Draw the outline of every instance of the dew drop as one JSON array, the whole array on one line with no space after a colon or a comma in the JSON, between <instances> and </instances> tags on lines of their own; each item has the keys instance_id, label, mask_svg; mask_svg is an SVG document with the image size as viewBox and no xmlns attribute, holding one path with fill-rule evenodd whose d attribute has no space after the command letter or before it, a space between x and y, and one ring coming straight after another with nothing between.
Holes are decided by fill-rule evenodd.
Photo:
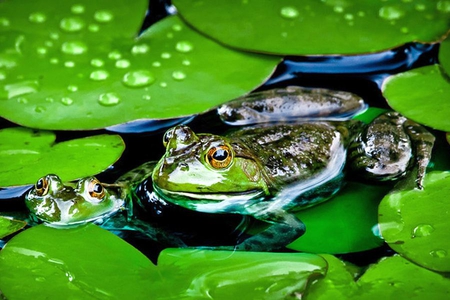
<instances>
[{"instance_id":1,"label":"dew drop","mask_svg":"<svg viewBox=\"0 0 450 300\"><path fill-rule=\"evenodd\" d=\"M109 93L104 93L99 96L98 101L101 105L106 106L113 106L119 104L120 100L120 97L115 93L111 92Z\"/></svg>"},{"instance_id":2,"label":"dew drop","mask_svg":"<svg viewBox=\"0 0 450 300\"><path fill-rule=\"evenodd\" d=\"M84 6L80 4L76 4L71 7L71 12L75 14L81 14L85 12L85 8Z\"/></svg>"},{"instance_id":3,"label":"dew drop","mask_svg":"<svg viewBox=\"0 0 450 300\"><path fill-rule=\"evenodd\" d=\"M61 49L62 52L67 54L78 55L85 53L88 50L87 45L80 41L69 41L71 42L66 42L62 44Z\"/></svg>"},{"instance_id":4,"label":"dew drop","mask_svg":"<svg viewBox=\"0 0 450 300\"><path fill-rule=\"evenodd\" d=\"M429 224L420 224L413 229L413 237L423 237L428 236L435 230L433 226Z\"/></svg>"},{"instance_id":5,"label":"dew drop","mask_svg":"<svg viewBox=\"0 0 450 300\"><path fill-rule=\"evenodd\" d=\"M96 12L95 11L94 18L96 21L104 23L109 22L112 20L113 20L114 16L112 12L107 10L100 10Z\"/></svg>"},{"instance_id":6,"label":"dew drop","mask_svg":"<svg viewBox=\"0 0 450 300\"><path fill-rule=\"evenodd\" d=\"M38 54L45 55L47 52L47 48L43 47L38 47L37 49L36 47L36 51Z\"/></svg>"},{"instance_id":7,"label":"dew drop","mask_svg":"<svg viewBox=\"0 0 450 300\"><path fill-rule=\"evenodd\" d=\"M160 67L161 65L162 64L158 61L156 61L152 63L152 66L156 67Z\"/></svg>"},{"instance_id":8,"label":"dew drop","mask_svg":"<svg viewBox=\"0 0 450 300\"><path fill-rule=\"evenodd\" d=\"M161 58L166 59L167 59L171 58L171 54L168 52L164 52L161 54Z\"/></svg>"},{"instance_id":9,"label":"dew drop","mask_svg":"<svg viewBox=\"0 0 450 300\"><path fill-rule=\"evenodd\" d=\"M74 85L69 85L67 88L68 91L74 92L78 91L78 86Z\"/></svg>"},{"instance_id":10,"label":"dew drop","mask_svg":"<svg viewBox=\"0 0 450 300\"><path fill-rule=\"evenodd\" d=\"M122 56L122 55L118 50L114 50L112 51L108 54L108 58L112 60L117 60L121 58Z\"/></svg>"},{"instance_id":11,"label":"dew drop","mask_svg":"<svg viewBox=\"0 0 450 300\"><path fill-rule=\"evenodd\" d=\"M97 67L102 67L104 65L104 61L100 59L96 58L95 58L91 60L90 63L92 66Z\"/></svg>"},{"instance_id":12,"label":"dew drop","mask_svg":"<svg viewBox=\"0 0 450 300\"><path fill-rule=\"evenodd\" d=\"M88 26L88 30L91 32L97 32L101 29L100 28L97 24L91 24Z\"/></svg>"},{"instance_id":13,"label":"dew drop","mask_svg":"<svg viewBox=\"0 0 450 300\"><path fill-rule=\"evenodd\" d=\"M0 25L6 27L10 25L10 23L9 19L2 17L0 17Z\"/></svg>"},{"instance_id":14,"label":"dew drop","mask_svg":"<svg viewBox=\"0 0 450 300\"><path fill-rule=\"evenodd\" d=\"M442 249L435 249L437 250L432 250L430 253L430 255L436 258L443 258L447 256L447 251L446 251Z\"/></svg>"},{"instance_id":15,"label":"dew drop","mask_svg":"<svg viewBox=\"0 0 450 300\"><path fill-rule=\"evenodd\" d=\"M109 73L105 70L97 70L90 73L90 77L92 80L99 81L105 80L109 77Z\"/></svg>"},{"instance_id":16,"label":"dew drop","mask_svg":"<svg viewBox=\"0 0 450 300\"><path fill-rule=\"evenodd\" d=\"M188 66L191 64L190 60L186 59L185 58L182 62L183 65Z\"/></svg>"},{"instance_id":17,"label":"dew drop","mask_svg":"<svg viewBox=\"0 0 450 300\"><path fill-rule=\"evenodd\" d=\"M64 97L60 99L61 103L67 106L68 106L72 105L74 101L72 101L74 100L68 97Z\"/></svg>"},{"instance_id":18,"label":"dew drop","mask_svg":"<svg viewBox=\"0 0 450 300\"><path fill-rule=\"evenodd\" d=\"M150 71L144 70L134 70L136 71L131 71L125 74L122 80L122 81L126 86L131 87L142 87L147 86L151 84L155 81L155 77L154 76Z\"/></svg>"},{"instance_id":19,"label":"dew drop","mask_svg":"<svg viewBox=\"0 0 450 300\"><path fill-rule=\"evenodd\" d=\"M85 24L85 23L82 18L76 17L66 17L68 18L63 18L60 23L60 28L65 31L68 32L74 32L79 31L84 28Z\"/></svg>"},{"instance_id":20,"label":"dew drop","mask_svg":"<svg viewBox=\"0 0 450 300\"><path fill-rule=\"evenodd\" d=\"M189 52L193 50L193 46L191 42L187 41L181 41L177 43L175 48L178 52L185 53Z\"/></svg>"},{"instance_id":21,"label":"dew drop","mask_svg":"<svg viewBox=\"0 0 450 300\"><path fill-rule=\"evenodd\" d=\"M26 104L28 103L28 99L24 97L18 97L17 100L18 103Z\"/></svg>"},{"instance_id":22,"label":"dew drop","mask_svg":"<svg viewBox=\"0 0 450 300\"><path fill-rule=\"evenodd\" d=\"M179 24L174 24L172 27L172 29L173 31L177 31L178 32L182 30L182 26Z\"/></svg>"},{"instance_id":23,"label":"dew drop","mask_svg":"<svg viewBox=\"0 0 450 300\"><path fill-rule=\"evenodd\" d=\"M29 15L29 21L33 22L34 23L42 23L46 21L46 15L40 12L34 12Z\"/></svg>"},{"instance_id":24,"label":"dew drop","mask_svg":"<svg viewBox=\"0 0 450 300\"><path fill-rule=\"evenodd\" d=\"M128 60L124 59L121 59L116 61L115 66L118 68L128 68L130 66L130 62Z\"/></svg>"},{"instance_id":25,"label":"dew drop","mask_svg":"<svg viewBox=\"0 0 450 300\"><path fill-rule=\"evenodd\" d=\"M437 10L440 10L438 11L446 13L450 12L450 1L438 1L438 2L436 6Z\"/></svg>"},{"instance_id":26,"label":"dew drop","mask_svg":"<svg viewBox=\"0 0 450 300\"><path fill-rule=\"evenodd\" d=\"M389 20L396 20L400 18L404 15L404 10L403 12L400 8L392 6L383 6L379 11L379 16L384 19Z\"/></svg>"},{"instance_id":27,"label":"dew drop","mask_svg":"<svg viewBox=\"0 0 450 300\"><path fill-rule=\"evenodd\" d=\"M41 113L46 111L46 108L43 106L36 106L35 108L35 112Z\"/></svg>"},{"instance_id":28,"label":"dew drop","mask_svg":"<svg viewBox=\"0 0 450 300\"><path fill-rule=\"evenodd\" d=\"M280 11L281 16L285 18L292 19L298 17L299 13L297 9L295 7L289 6L284 6L286 7L282 7Z\"/></svg>"},{"instance_id":29,"label":"dew drop","mask_svg":"<svg viewBox=\"0 0 450 300\"><path fill-rule=\"evenodd\" d=\"M172 77L176 80L180 80L180 81L185 79L186 78L186 74L184 72L180 71L175 71L172 73Z\"/></svg>"},{"instance_id":30,"label":"dew drop","mask_svg":"<svg viewBox=\"0 0 450 300\"><path fill-rule=\"evenodd\" d=\"M151 95L146 94L142 96L142 99L147 101L151 100Z\"/></svg>"},{"instance_id":31,"label":"dew drop","mask_svg":"<svg viewBox=\"0 0 450 300\"><path fill-rule=\"evenodd\" d=\"M143 54L147 53L150 49L150 47L146 44L140 44L138 45L134 45L131 50L132 54L136 55L137 54Z\"/></svg>"}]
</instances>

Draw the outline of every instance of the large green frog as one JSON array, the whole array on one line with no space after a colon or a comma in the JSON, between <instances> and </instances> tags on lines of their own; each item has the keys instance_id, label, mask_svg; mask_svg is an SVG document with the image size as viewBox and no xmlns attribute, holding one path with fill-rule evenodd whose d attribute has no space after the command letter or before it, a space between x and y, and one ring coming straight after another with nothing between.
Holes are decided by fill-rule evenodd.
<instances>
[{"instance_id":1,"label":"large green frog","mask_svg":"<svg viewBox=\"0 0 450 300\"><path fill-rule=\"evenodd\" d=\"M227 213L248 215L272 225L266 230L249 238L237 245L234 249L258 251L281 248L303 234L306 226L291 213L321 202L331 197L342 185L343 174L348 172L365 178L381 180L402 179L405 187L412 182L412 187L421 188L422 180L431 155L434 137L421 126L394 112L388 112L378 117L368 125L356 120L336 121L326 121L320 113L320 121L309 121L291 123L259 125L235 130L225 135L197 134L185 125L174 126L165 133L163 140L166 152L153 169L154 164L146 164L145 172L140 168L123 177L122 181L134 181L134 188L129 190L130 194L150 197L175 204L196 211L210 213ZM271 92L262 92L250 102L260 104ZM240 119L238 111L229 108L221 110L236 119ZM43 214L36 204L30 204L30 208L38 217ZM245 116L249 123L258 123L258 112L256 118ZM329 105L318 105L328 110ZM39 181L33 192L38 190ZM267 114L267 106L262 111Z\"/></svg>"}]
</instances>

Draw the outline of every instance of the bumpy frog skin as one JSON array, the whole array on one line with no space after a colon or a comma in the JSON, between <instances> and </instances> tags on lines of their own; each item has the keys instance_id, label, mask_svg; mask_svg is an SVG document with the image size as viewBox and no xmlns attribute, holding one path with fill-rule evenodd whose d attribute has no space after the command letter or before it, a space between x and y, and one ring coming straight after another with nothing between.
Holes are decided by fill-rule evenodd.
<instances>
[{"instance_id":1,"label":"bumpy frog skin","mask_svg":"<svg viewBox=\"0 0 450 300\"><path fill-rule=\"evenodd\" d=\"M31 190L26 194L25 199L26 204L31 213L39 219L54 225L73 225L92 221L110 216L123 208L125 201L111 190L109 191L94 177L90 177L84 178L73 184L64 184L57 175L49 174L39 179Z\"/></svg>"}]
</instances>

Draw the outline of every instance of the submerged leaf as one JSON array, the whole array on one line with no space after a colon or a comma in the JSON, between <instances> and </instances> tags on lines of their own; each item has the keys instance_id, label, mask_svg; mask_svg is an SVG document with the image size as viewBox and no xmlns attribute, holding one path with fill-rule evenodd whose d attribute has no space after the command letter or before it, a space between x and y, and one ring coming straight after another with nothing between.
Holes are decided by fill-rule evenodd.
<instances>
[{"instance_id":1,"label":"submerged leaf","mask_svg":"<svg viewBox=\"0 0 450 300\"><path fill-rule=\"evenodd\" d=\"M196 1L188 0L174 0L173 2L184 19L201 32L229 46L257 52L296 55L341 54L350 54L380 51L398 46L412 41L435 42L442 38L449 29L448 22L450 14L447 1L417 0L413 1L395 0L388 1L358 0L337 1L333 0L287 0L274 2L270 0L249 1L235 0Z\"/></svg>"},{"instance_id":2,"label":"submerged leaf","mask_svg":"<svg viewBox=\"0 0 450 300\"><path fill-rule=\"evenodd\" d=\"M8 299L124 299L133 295L133 299L147 299L152 293L152 282L159 277L155 266L144 255L116 236L94 225L90 225L67 229L52 228L42 225L34 227L23 232L11 239L0 253L0 289ZM26 282L26 288L22 285Z\"/></svg>"},{"instance_id":3,"label":"submerged leaf","mask_svg":"<svg viewBox=\"0 0 450 300\"><path fill-rule=\"evenodd\" d=\"M18 220L7 218L0 216L0 239L1 239L13 233L18 231L24 227L26 226L26 222Z\"/></svg>"},{"instance_id":4,"label":"submerged leaf","mask_svg":"<svg viewBox=\"0 0 450 300\"><path fill-rule=\"evenodd\" d=\"M7 128L0 130L0 164L2 168L0 175L0 186L3 187L19 185L32 184L36 182L40 177L50 173L56 173L66 181L96 174L104 170L114 163L121 155L124 150L125 146L120 136L116 135L100 135L66 141L55 144L55 134L49 131L39 131L16 127L14 128Z\"/></svg>"},{"instance_id":5,"label":"submerged leaf","mask_svg":"<svg viewBox=\"0 0 450 300\"><path fill-rule=\"evenodd\" d=\"M380 204L379 209L379 226L382 235L391 248L403 256L416 263L427 268L438 271L446 272L450 272L450 212L449 208L450 200L450 172L443 172L435 171L427 174L424 180L424 190L418 190L400 191L389 194L385 197Z\"/></svg>"},{"instance_id":6,"label":"submerged leaf","mask_svg":"<svg viewBox=\"0 0 450 300\"><path fill-rule=\"evenodd\" d=\"M383 95L387 100L391 107L405 116L417 122L439 130L450 131L450 120L449 116L450 108L450 82L445 79L440 69L439 65L431 65L401 73L388 77L384 82L382 88Z\"/></svg>"},{"instance_id":7,"label":"submerged leaf","mask_svg":"<svg viewBox=\"0 0 450 300\"><path fill-rule=\"evenodd\" d=\"M163 119L196 114L248 92L258 86L272 73L281 58L239 52L220 46L186 26L177 16L168 17L153 25L138 38L134 38L145 12L145 1L80 1L67 1L50 3L44 0L26 2L10 0L0 3L0 19L9 24L0 28L0 115L13 122L29 127L44 129L60 129L65 130L102 128L139 119Z\"/></svg>"}]
</instances>

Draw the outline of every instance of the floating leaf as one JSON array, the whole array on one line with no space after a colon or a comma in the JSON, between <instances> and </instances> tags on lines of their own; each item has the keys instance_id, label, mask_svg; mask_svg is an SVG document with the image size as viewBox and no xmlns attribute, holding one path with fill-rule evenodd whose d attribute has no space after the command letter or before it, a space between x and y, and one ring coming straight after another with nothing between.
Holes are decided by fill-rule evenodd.
<instances>
[{"instance_id":1,"label":"floating leaf","mask_svg":"<svg viewBox=\"0 0 450 300\"><path fill-rule=\"evenodd\" d=\"M0 289L8 299L124 299L132 296L136 299L147 299L152 293L152 282L159 277L156 268L144 255L116 236L94 225L90 225L67 229L60 229L40 225L27 230L12 238L0 253ZM23 286L26 281L27 288Z\"/></svg>"},{"instance_id":2,"label":"floating leaf","mask_svg":"<svg viewBox=\"0 0 450 300\"><path fill-rule=\"evenodd\" d=\"M160 255L158 262L158 267L162 277L171 282L171 288L174 299L233 299L238 295L245 299L297 299L296 295L303 294L308 284L325 274L327 266L326 262L321 256L305 253L278 253L214 251L171 249L166 249Z\"/></svg>"},{"instance_id":3,"label":"floating leaf","mask_svg":"<svg viewBox=\"0 0 450 300\"><path fill-rule=\"evenodd\" d=\"M16 123L29 127L44 129L61 129L65 130L101 128L139 119L162 119L197 114L245 93L260 85L272 72L281 58L239 52L223 47L201 35L187 26L176 16L168 17L152 26L138 38L133 38L146 11L143 0L130 2L122 0L89 2L85 1L69 1L50 3L45 0L23 2L10 0L0 3L0 19L9 26L0 26L0 115Z\"/></svg>"},{"instance_id":4,"label":"floating leaf","mask_svg":"<svg viewBox=\"0 0 450 300\"><path fill-rule=\"evenodd\" d=\"M125 147L121 137L117 135L100 135L66 141L55 144L55 134L49 131L39 131L16 127L17 128L8 128L0 130L0 164L2 168L0 175L0 187L19 185L32 184L36 182L38 178L50 173L57 173L63 180L68 181L82 177L96 174L104 170L114 163L121 155Z\"/></svg>"},{"instance_id":5,"label":"floating leaf","mask_svg":"<svg viewBox=\"0 0 450 300\"><path fill-rule=\"evenodd\" d=\"M439 274L420 267L399 256L385 258L370 267L360 278L357 283L360 287L361 296L354 298L365 300L376 299L447 299L450 295L450 280Z\"/></svg>"},{"instance_id":6,"label":"floating leaf","mask_svg":"<svg viewBox=\"0 0 450 300\"><path fill-rule=\"evenodd\" d=\"M445 79L442 75L439 65L433 65L411 70L388 77L383 83L382 90L384 96L392 108L407 117L417 122L434 128L439 130L450 131L450 120L449 116L450 108L450 82Z\"/></svg>"},{"instance_id":7,"label":"floating leaf","mask_svg":"<svg viewBox=\"0 0 450 300\"><path fill-rule=\"evenodd\" d=\"M211 1L174 0L173 3L186 21L203 33L227 45L241 49L266 53L299 55L336 54L349 54L373 52L395 47L413 41L436 42L449 30L448 21L450 14L447 1L431 2L427 0L406 1L402 0L382 1L366 0L362 1L310 0L287 0L275 2L270 0L249 1L245 0L221 0Z\"/></svg>"},{"instance_id":8,"label":"floating leaf","mask_svg":"<svg viewBox=\"0 0 450 300\"><path fill-rule=\"evenodd\" d=\"M21 221L8 218L7 218L0 216L0 239L1 239L13 233L18 231L24 227L26 226L26 222Z\"/></svg>"},{"instance_id":9,"label":"floating leaf","mask_svg":"<svg viewBox=\"0 0 450 300\"><path fill-rule=\"evenodd\" d=\"M297 217L305 223L307 229L305 234L289 245L288 248L303 251L317 253L346 253L362 251L372 249L380 246L384 242L374 232L377 222L377 210L378 204L385 194L387 190L380 186L373 186L357 183L350 183L332 199L317 206L298 212Z\"/></svg>"},{"instance_id":10,"label":"floating leaf","mask_svg":"<svg viewBox=\"0 0 450 300\"><path fill-rule=\"evenodd\" d=\"M410 260L420 265L433 270L446 272L450 272L450 213L449 206L450 200L449 196L450 192L450 172L443 172L435 171L427 174L424 180L424 190L418 190L400 191L389 194L385 197L380 204L379 209L379 226L382 235L391 248Z\"/></svg>"}]
</instances>

